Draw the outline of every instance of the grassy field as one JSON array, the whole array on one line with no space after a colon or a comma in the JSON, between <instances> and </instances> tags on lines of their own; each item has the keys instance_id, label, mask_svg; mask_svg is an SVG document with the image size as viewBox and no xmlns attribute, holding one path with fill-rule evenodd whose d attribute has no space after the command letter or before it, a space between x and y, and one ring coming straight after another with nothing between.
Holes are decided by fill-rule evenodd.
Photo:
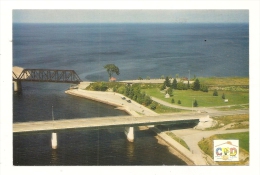
<instances>
[{"instance_id":1,"label":"grassy field","mask_svg":"<svg viewBox=\"0 0 260 175\"><path fill-rule=\"evenodd\" d=\"M213 140L222 139L232 139L239 140L239 151L241 155L244 154L249 155L249 132L245 132L241 133L237 133L227 134L215 135L205 139L201 140L198 144L201 149L213 159ZM217 162L221 165L244 165L245 163L248 159L243 159L237 162Z\"/></svg>"},{"instance_id":2,"label":"grassy field","mask_svg":"<svg viewBox=\"0 0 260 175\"><path fill-rule=\"evenodd\" d=\"M179 109L175 108L168 107L163 105L158 104L158 105L154 111L157 113L170 113L181 112L185 112L186 110Z\"/></svg>"},{"instance_id":3,"label":"grassy field","mask_svg":"<svg viewBox=\"0 0 260 175\"><path fill-rule=\"evenodd\" d=\"M198 78L201 84L204 84L210 86L248 86L249 84L249 78L247 77L200 77Z\"/></svg>"},{"instance_id":4,"label":"grassy field","mask_svg":"<svg viewBox=\"0 0 260 175\"><path fill-rule=\"evenodd\" d=\"M249 103L249 94L248 92L240 91L221 91L223 90L218 91L218 96L213 96L213 91L206 92L189 90L174 90L173 92L173 96L169 98L168 99L164 97L165 93L160 92L159 88L151 88L149 89L142 89L149 95L158 98L167 102L171 103L172 98L173 98L175 102L174 104L178 104L178 100L182 101L181 102L180 106L191 107L192 107L193 101L197 99L198 105L198 107L206 107L221 106L236 105ZM227 100L228 98L228 102L226 104L222 98L222 97L223 92Z\"/></svg>"},{"instance_id":5,"label":"grassy field","mask_svg":"<svg viewBox=\"0 0 260 175\"><path fill-rule=\"evenodd\" d=\"M243 114L239 115L228 116L216 117L212 117L216 122L217 120L217 125L211 128L206 129L208 130L212 130L224 127L224 126L231 125L226 129L242 129L249 128L249 114Z\"/></svg>"},{"instance_id":6,"label":"grassy field","mask_svg":"<svg viewBox=\"0 0 260 175\"><path fill-rule=\"evenodd\" d=\"M166 132L166 134L179 143L187 149L190 150L190 149L186 143L185 141L178 137L174 134L171 132Z\"/></svg>"}]
</instances>

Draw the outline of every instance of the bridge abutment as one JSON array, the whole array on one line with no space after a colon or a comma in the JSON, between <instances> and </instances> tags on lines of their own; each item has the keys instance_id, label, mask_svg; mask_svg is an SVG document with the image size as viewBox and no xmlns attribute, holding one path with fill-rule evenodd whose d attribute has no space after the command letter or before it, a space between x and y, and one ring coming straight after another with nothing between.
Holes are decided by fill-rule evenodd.
<instances>
[{"instance_id":1,"label":"bridge abutment","mask_svg":"<svg viewBox=\"0 0 260 175\"><path fill-rule=\"evenodd\" d=\"M13 81L13 88L14 92L21 92L22 90L22 86L21 81Z\"/></svg>"},{"instance_id":2,"label":"bridge abutment","mask_svg":"<svg viewBox=\"0 0 260 175\"><path fill-rule=\"evenodd\" d=\"M133 142L134 140L134 127L125 127L125 133L129 142Z\"/></svg>"}]
</instances>

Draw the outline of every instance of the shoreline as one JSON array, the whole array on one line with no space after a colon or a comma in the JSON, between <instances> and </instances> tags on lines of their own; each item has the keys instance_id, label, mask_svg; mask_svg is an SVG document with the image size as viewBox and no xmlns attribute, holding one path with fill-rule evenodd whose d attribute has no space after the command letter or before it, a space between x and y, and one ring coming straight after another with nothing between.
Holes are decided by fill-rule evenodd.
<instances>
[{"instance_id":1,"label":"shoreline","mask_svg":"<svg viewBox=\"0 0 260 175\"><path fill-rule=\"evenodd\" d=\"M88 91L87 90L74 89L72 90L66 90L65 93L67 94L76 96L99 102L113 106L119 109L119 110L123 110L127 113L132 116L139 117L143 117L135 111L130 108L132 104L136 105L138 109L140 108L140 104L137 103L133 101L130 103L121 103L121 104L117 101L116 100L112 101L108 100L108 97L115 99L115 97L119 97L120 99L123 95L111 92ZM189 165L206 165L204 160L202 163L202 160L188 150L165 133L160 131L158 128L154 127L144 126L146 127L157 134L156 139L161 139L160 142L165 142L168 146L170 148L174 150L175 151L168 151L175 155L181 159ZM141 108L147 111L145 112L153 115L158 115L158 114L143 106ZM120 100L122 102L126 102L124 101Z\"/></svg>"}]
</instances>

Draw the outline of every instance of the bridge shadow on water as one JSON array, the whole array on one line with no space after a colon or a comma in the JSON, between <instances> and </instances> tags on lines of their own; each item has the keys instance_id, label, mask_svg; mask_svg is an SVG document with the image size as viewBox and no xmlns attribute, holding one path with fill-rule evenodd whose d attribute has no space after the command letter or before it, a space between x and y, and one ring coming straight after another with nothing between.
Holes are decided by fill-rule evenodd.
<instances>
[{"instance_id":1,"label":"bridge shadow on water","mask_svg":"<svg viewBox=\"0 0 260 175\"><path fill-rule=\"evenodd\" d=\"M166 131L175 130L186 129L193 128L199 123L197 122L193 122L189 123L180 123L176 124L164 125L158 125L156 126L159 130L163 132Z\"/></svg>"},{"instance_id":2,"label":"bridge shadow on water","mask_svg":"<svg viewBox=\"0 0 260 175\"><path fill-rule=\"evenodd\" d=\"M19 134L15 134L13 138L13 164L18 166L21 165L88 165L94 166L101 165L147 165L186 165L186 163L175 155L171 153L169 145L163 143L156 138L156 133L150 130L140 130L135 127L135 139L132 143L127 140L122 128L114 128L112 129L89 130L83 131L75 131L58 133L58 147L56 150L52 150L50 145L51 133L45 133Z\"/></svg>"}]
</instances>

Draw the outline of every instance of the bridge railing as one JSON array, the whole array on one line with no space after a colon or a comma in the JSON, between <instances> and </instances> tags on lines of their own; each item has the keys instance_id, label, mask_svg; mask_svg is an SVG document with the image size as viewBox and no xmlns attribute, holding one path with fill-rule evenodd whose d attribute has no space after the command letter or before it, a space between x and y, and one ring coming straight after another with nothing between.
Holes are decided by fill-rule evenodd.
<instances>
[{"instance_id":1,"label":"bridge railing","mask_svg":"<svg viewBox=\"0 0 260 175\"><path fill-rule=\"evenodd\" d=\"M73 83L78 84L83 81L79 78L79 77L74 70L60 70L42 69L24 69L21 73L17 79L17 80L24 81L44 82L51 82L68 83Z\"/></svg>"}]
</instances>

